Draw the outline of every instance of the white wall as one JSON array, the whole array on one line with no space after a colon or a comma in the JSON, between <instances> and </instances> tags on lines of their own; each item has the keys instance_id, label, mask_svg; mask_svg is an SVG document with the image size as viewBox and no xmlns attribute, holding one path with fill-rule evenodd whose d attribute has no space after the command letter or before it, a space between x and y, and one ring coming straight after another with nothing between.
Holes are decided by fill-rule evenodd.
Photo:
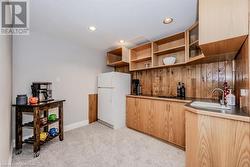
<instances>
[{"instance_id":1,"label":"white wall","mask_svg":"<svg viewBox=\"0 0 250 167\"><path fill-rule=\"evenodd\" d=\"M33 81L51 81L53 89L53 97L56 99L65 99L66 101L64 107L64 125L67 125L86 120L88 119L88 94L97 92L97 76L98 74L108 70L106 66L105 56L103 52L90 49L75 45L69 42L47 36L42 34L33 33L27 36L17 36L13 37L13 99L14 101L17 94L26 94L31 95L31 90L30 86Z\"/></svg>"},{"instance_id":2,"label":"white wall","mask_svg":"<svg viewBox=\"0 0 250 167\"><path fill-rule=\"evenodd\" d=\"M2 163L2 166L6 165L11 162L11 152L12 154L11 147L11 100L12 88L11 90L12 84L12 36L10 36L0 35L0 90L1 94L0 99L0 167ZM8 11L7 16L4 17L10 17L10 11Z\"/></svg>"},{"instance_id":3,"label":"white wall","mask_svg":"<svg viewBox=\"0 0 250 167\"><path fill-rule=\"evenodd\" d=\"M10 151L11 137L11 93L12 79L11 75L12 71L12 37L10 36L6 36L0 35L0 90L1 94L0 99L0 165L1 167L1 163L7 163L10 156L11 150Z\"/></svg>"}]
</instances>

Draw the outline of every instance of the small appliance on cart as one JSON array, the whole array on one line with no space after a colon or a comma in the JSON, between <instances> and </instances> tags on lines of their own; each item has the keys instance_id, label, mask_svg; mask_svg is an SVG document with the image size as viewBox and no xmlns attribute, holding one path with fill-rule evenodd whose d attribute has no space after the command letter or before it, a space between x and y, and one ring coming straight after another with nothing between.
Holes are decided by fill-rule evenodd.
<instances>
[{"instance_id":1,"label":"small appliance on cart","mask_svg":"<svg viewBox=\"0 0 250 167\"><path fill-rule=\"evenodd\" d=\"M53 101L52 94L52 83L50 82L33 82L31 86L32 91L32 95L33 97L37 97L39 102L42 102Z\"/></svg>"}]
</instances>

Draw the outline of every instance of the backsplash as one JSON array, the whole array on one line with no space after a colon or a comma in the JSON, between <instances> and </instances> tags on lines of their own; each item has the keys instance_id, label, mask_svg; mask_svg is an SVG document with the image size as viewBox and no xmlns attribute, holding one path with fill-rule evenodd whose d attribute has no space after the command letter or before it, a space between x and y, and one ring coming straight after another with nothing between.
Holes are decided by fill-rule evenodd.
<instances>
[{"instance_id":1,"label":"backsplash","mask_svg":"<svg viewBox=\"0 0 250 167\"><path fill-rule=\"evenodd\" d=\"M233 74L232 61L225 61L219 62L205 64L201 64L186 66L182 66L170 68L152 69L143 71L131 72L133 79L139 79L142 85L142 95L165 96L177 96L177 90L176 92L178 82L184 82L186 89L186 97L205 98L215 98L219 96L215 94L213 96L211 92L214 88L218 87L222 88L225 80L232 89L233 87Z\"/></svg>"}]
</instances>

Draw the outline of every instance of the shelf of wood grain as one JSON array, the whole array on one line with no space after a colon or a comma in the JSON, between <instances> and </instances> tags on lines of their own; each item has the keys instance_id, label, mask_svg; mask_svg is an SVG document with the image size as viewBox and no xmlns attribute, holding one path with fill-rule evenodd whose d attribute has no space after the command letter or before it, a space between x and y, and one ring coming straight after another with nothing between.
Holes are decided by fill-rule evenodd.
<instances>
[{"instance_id":1,"label":"shelf of wood grain","mask_svg":"<svg viewBox=\"0 0 250 167\"><path fill-rule=\"evenodd\" d=\"M199 45L199 41L197 40L193 41L193 42L189 44L189 47L198 46Z\"/></svg>"},{"instance_id":2,"label":"shelf of wood grain","mask_svg":"<svg viewBox=\"0 0 250 167\"><path fill-rule=\"evenodd\" d=\"M117 61L115 62L109 63L106 65L113 67L120 67L124 66L129 65L129 63L122 61Z\"/></svg>"},{"instance_id":3,"label":"shelf of wood grain","mask_svg":"<svg viewBox=\"0 0 250 167\"><path fill-rule=\"evenodd\" d=\"M181 46L177 46L170 48L169 48L162 50L156 51L155 50L154 55L163 55L177 52L182 51L186 50L185 49L185 45L179 45Z\"/></svg>"},{"instance_id":4,"label":"shelf of wood grain","mask_svg":"<svg viewBox=\"0 0 250 167\"><path fill-rule=\"evenodd\" d=\"M129 64L129 49L127 49L127 48L123 46L112 50L108 52L107 53L107 66L115 67L119 67L128 66Z\"/></svg>"},{"instance_id":5,"label":"shelf of wood grain","mask_svg":"<svg viewBox=\"0 0 250 167\"><path fill-rule=\"evenodd\" d=\"M131 60L131 62L135 62L135 63L144 61L149 60L153 57L150 56L146 56L148 57L143 57Z\"/></svg>"},{"instance_id":6,"label":"shelf of wood grain","mask_svg":"<svg viewBox=\"0 0 250 167\"><path fill-rule=\"evenodd\" d=\"M144 70L155 69L159 68L172 67L181 66L186 64L186 62L180 62L182 63L177 63L170 65L162 65L150 67L145 68L131 69L130 68L131 73L133 71L139 71Z\"/></svg>"}]
</instances>

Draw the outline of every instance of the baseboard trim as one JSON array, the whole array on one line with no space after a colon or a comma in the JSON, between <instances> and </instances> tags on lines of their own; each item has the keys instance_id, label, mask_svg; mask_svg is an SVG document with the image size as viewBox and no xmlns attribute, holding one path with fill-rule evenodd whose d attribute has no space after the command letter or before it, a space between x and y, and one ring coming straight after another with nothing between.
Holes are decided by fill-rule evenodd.
<instances>
[{"instance_id":1,"label":"baseboard trim","mask_svg":"<svg viewBox=\"0 0 250 167\"><path fill-rule=\"evenodd\" d=\"M71 124L64 126L64 132L65 132L78 128L85 126L89 124L89 120L86 120L82 121Z\"/></svg>"},{"instance_id":2,"label":"baseboard trim","mask_svg":"<svg viewBox=\"0 0 250 167\"><path fill-rule=\"evenodd\" d=\"M10 145L11 145L10 148L10 153L8 161L8 166L12 167L10 166L12 166L12 159L13 155L12 157L13 153L14 145L13 146L14 142L11 142Z\"/></svg>"}]
</instances>

